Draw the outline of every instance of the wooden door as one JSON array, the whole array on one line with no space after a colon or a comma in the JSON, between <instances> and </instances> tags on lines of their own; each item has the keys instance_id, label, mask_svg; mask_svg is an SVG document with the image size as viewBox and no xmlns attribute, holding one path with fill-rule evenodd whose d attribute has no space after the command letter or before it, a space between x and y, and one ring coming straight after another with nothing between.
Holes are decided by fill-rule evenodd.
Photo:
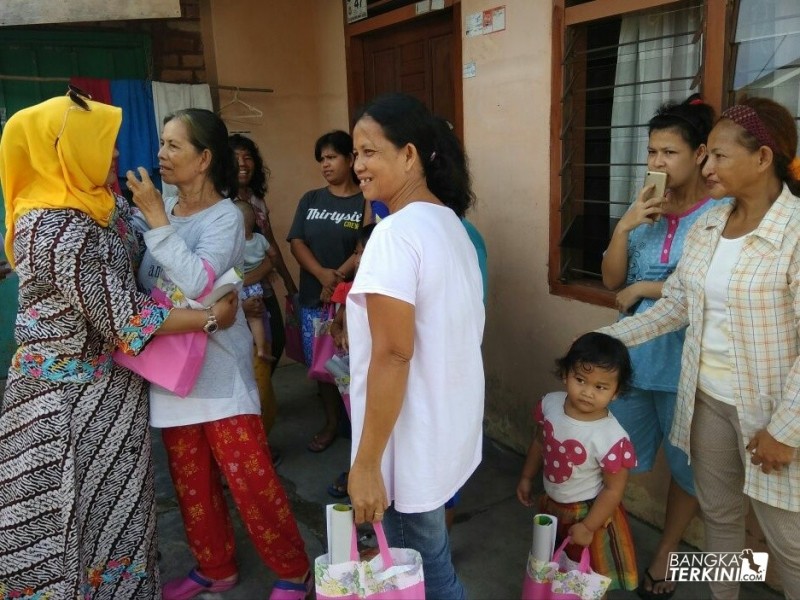
<instances>
[{"instance_id":1,"label":"wooden door","mask_svg":"<svg viewBox=\"0 0 800 600\"><path fill-rule=\"evenodd\" d=\"M445 118L455 125L457 133L461 131L460 87L460 44L459 30L454 27L454 15L452 9L435 12L420 18L376 30L351 38L350 49L350 102L351 114L362 104L380 94L397 91L410 94L420 99L436 114Z\"/></svg>"}]
</instances>

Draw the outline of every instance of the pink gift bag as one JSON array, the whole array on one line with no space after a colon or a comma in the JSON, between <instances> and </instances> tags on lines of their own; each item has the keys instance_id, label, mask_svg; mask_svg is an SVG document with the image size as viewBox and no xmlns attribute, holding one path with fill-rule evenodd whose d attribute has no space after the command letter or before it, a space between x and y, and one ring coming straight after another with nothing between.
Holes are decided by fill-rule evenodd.
<instances>
[{"instance_id":1,"label":"pink gift bag","mask_svg":"<svg viewBox=\"0 0 800 600\"><path fill-rule=\"evenodd\" d=\"M571 540L568 536L554 553L551 562L544 562L529 556L521 598L525 600L600 600L610 585L610 579L593 571L590 566L590 553L588 547L583 549L580 562L576 563L569 558L564 550Z\"/></svg>"},{"instance_id":2,"label":"pink gift bag","mask_svg":"<svg viewBox=\"0 0 800 600\"><path fill-rule=\"evenodd\" d=\"M380 554L369 561L359 561L355 525L352 532L351 561L331 565L328 553L316 558L314 567L316 594L317 600L425 600L424 576L421 556L416 550L401 548L389 548L381 522L373 523Z\"/></svg>"},{"instance_id":3,"label":"pink gift bag","mask_svg":"<svg viewBox=\"0 0 800 600\"><path fill-rule=\"evenodd\" d=\"M204 332L188 332L154 336L140 353L134 357L119 350L113 352L113 360L119 365L129 369L152 383L159 385L184 398L192 390L202 368L209 336Z\"/></svg>"},{"instance_id":4,"label":"pink gift bag","mask_svg":"<svg viewBox=\"0 0 800 600\"><path fill-rule=\"evenodd\" d=\"M312 358L308 373L309 378L325 383L335 383L334 377L325 366L327 362L336 354L337 350L333 337L330 333L330 325L332 324L334 315L334 307L332 303L327 306L327 311L322 318L314 323L314 336L312 346Z\"/></svg>"}]
</instances>

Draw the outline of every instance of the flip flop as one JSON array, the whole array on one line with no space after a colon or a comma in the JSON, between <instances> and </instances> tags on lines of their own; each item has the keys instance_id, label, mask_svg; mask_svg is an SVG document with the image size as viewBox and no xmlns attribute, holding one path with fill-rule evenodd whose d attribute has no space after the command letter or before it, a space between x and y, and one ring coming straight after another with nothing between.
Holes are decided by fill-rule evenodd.
<instances>
[{"instance_id":1,"label":"flip flop","mask_svg":"<svg viewBox=\"0 0 800 600\"><path fill-rule=\"evenodd\" d=\"M304 600L310 597L313 588L314 580L310 572L303 583L295 583L284 580L280 580L276 581L269 596L269 600Z\"/></svg>"},{"instance_id":2,"label":"flip flop","mask_svg":"<svg viewBox=\"0 0 800 600\"><path fill-rule=\"evenodd\" d=\"M652 591L653 586L666 581L666 579L655 579L647 567L644 572L644 576L636 590L637 595L644 600L669 600L674 595L676 587L671 590L659 593ZM650 582L651 587L650 591L644 588L644 584L646 579Z\"/></svg>"},{"instance_id":3,"label":"flip flop","mask_svg":"<svg viewBox=\"0 0 800 600\"><path fill-rule=\"evenodd\" d=\"M343 471L332 484L327 487L327 492L331 497L339 499L348 497L347 485L348 471Z\"/></svg>"},{"instance_id":4,"label":"flip flop","mask_svg":"<svg viewBox=\"0 0 800 600\"><path fill-rule=\"evenodd\" d=\"M238 581L238 575L234 575L227 578L215 580L202 576L196 569L192 569L186 577L178 578L167 582L162 588L162 592L163 600L189 600L202 593L209 592L224 592L234 587Z\"/></svg>"},{"instance_id":5,"label":"flip flop","mask_svg":"<svg viewBox=\"0 0 800 600\"><path fill-rule=\"evenodd\" d=\"M322 452L328 448L336 440L336 434L333 433L328 436L323 436L319 434L315 434L306 448L310 451L316 453Z\"/></svg>"}]
</instances>

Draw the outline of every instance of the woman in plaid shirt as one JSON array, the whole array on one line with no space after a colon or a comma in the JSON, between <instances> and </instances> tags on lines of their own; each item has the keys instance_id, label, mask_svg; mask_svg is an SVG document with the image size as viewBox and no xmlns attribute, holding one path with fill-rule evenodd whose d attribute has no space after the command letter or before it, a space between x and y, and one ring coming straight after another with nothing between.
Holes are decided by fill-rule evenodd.
<instances>
[{"instance_id":1,"label":"woman in plaid shirt","mask_svg":"<svg viewBox=\"0 0 800 600\"><path fill-rule=\"evenodd\" d=\"M670 438L675 445L690 453L698 499L704 516L707 551L740 551L744 548L747 498L764 532L774 564L779 570L787 598L800 598L800 462L795 451L800 444L800 202L800 161L797 157L797 133L793 118L785 108L768 99L746 98L724 112L708 138L708 160L703 169L712 198L734 197L733 203L714 208L696 222L686 238L684 253L674 273L665 281L661 299L649 310L600 330L632 346L688 325L682 356L676 410ZM738 583L711 583L714 599L738 598Z\"/></svg>"}]
</instances>

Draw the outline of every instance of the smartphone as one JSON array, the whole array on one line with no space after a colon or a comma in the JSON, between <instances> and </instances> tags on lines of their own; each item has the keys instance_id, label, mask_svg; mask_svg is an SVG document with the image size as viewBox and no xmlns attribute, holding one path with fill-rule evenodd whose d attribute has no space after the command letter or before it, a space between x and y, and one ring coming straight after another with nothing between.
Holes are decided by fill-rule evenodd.
<instances>
[{"instance_id":1,"label":"smartphone","mask_svg":"<svg viewBox=\"0 0 800 600\"><path fill-rule=\"evenodd\" d=\"M644 183L644 188L654 184L654 190L648 198L654 198L663 197L666 190L667 174L663 172L647 171ZM659 214L654 216L654 221L658 221L661 215Z\"/></svg>"}]
</instances>

